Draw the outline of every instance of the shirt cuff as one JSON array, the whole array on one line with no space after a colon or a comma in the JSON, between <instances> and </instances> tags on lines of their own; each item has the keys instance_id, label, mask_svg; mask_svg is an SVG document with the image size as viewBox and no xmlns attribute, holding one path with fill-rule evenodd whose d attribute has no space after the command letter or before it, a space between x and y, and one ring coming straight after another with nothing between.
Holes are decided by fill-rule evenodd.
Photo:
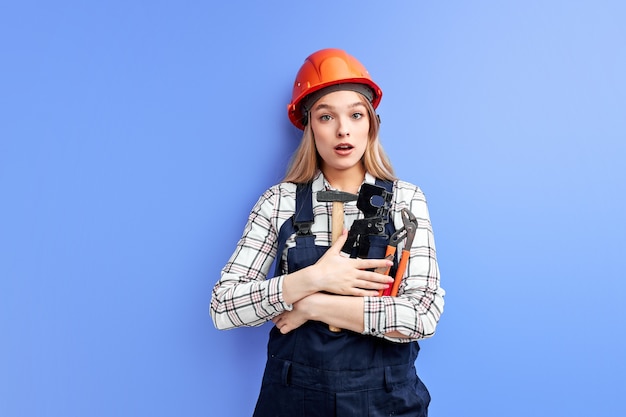
<instances>
[{"instance_id":1,"label":"shirt cuff","mask_svg":"<svg viewBox=\"0 0 626 417\"><path fill-rule=\"evenodd\" d=\"M268 293L267 298L269 305L277 311L290 311L293 309L293 305L289 304L286 304L283 298L283 289L284 275L279 276L269 280L269 284L267 288Z\"/></svg>"},{"instance_id":2,"label":"shirt cuff","mask_svg":"<svg viewBox=\"0 0 626 417\"><path fill-rule=\"evenodd\" d=\"M394 310L386 301L389 297L364 297L364 335L379 336L383 336L390 331L388 328L387 323L394 323Z\"/></svg>"}]
</instances>

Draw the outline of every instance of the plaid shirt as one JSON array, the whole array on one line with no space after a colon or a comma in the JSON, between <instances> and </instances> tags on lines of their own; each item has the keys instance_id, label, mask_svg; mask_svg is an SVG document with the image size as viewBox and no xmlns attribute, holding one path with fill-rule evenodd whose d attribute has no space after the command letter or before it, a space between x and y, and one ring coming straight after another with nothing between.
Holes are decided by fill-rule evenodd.
<instances>
[{"instance_id":1,"label":"plaid shirt","mask_svg":"<svg viewBox=\"0 0 626 417\"><path fill-rule=\"evenodd\" d=\"M260 325L292 307L284 302L282 295L283 275L267 278L268 273L276 256L278 233L283 223L294 214L296 185L292 183L280 183L268 189L260 198L252 210L242 236L213 290L210 310L215 326L220 329ZM405 275L397 297L364 297L364 335L382 337L398 342L407 342L432 336L443 309L445 292L439 285L439 270L436 258L434 239L425 198L421 190L412 184L398 180L394 183L393 198L390 215L397 230L402 227L401 210L406 207L417 217L418 225ZM331 241L331 220L332 202L319 202L313 197L314 222L312 229L317 246L329 246ZM349 229L354 220L363 217L355 202L344 203L345 217L345 227ZM331 187L320 172L311 185L314 193ZM281 255L281 264L285 270L287 249L296 245L292 235L286 242L285 250ZM405 339L387 338L385 333L399 331L409 337ZM365 180L369 183L375 183L374 177L367 173ZM396 252L401 253L403 246L401 241Z\"/></svg>"}]
</instances>

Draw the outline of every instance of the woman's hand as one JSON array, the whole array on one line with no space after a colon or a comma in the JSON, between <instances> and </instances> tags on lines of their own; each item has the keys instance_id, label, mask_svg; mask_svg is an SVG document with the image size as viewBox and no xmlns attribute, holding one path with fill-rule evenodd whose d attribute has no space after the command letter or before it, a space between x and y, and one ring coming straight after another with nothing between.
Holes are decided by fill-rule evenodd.
<instances>
[{"instance_id":1,"label":"woman's hand","mask_svg":"<svg viewBox=\"0 0 626 417\"><path fill-rule=\"evenodd\" d=\"M309 320L319 321L343 329L349 330L360 333L363 332L363 314L364 302L362 297L351 297L341 296L318 292L310 295L293 304L293 309L290 311L286 311L275 317L272 320L281 333L285 334L299 327Z\"/></svg>"},{"instance_id":2,"label":"woman's hand","mask_svg":"<svg viewBox=\"0 0 626 417\"><path fill-rule=\"evenodd\" d=\"M310 267L318 282L320 290L339 295L366 296L377 296L379 290L387 288L393 281L393 277L366 270L375 268L391 266L392 261L384 259L352 259L340 252L347 238L347 230L344 229L343 233L321 258L315 264Z\"/></svg>"},{"instance_id":3,"label":"woman's hand","mask_svg":"<svg viewBox=\"0 0 626 417\"><path fill-rule=\"evenodd\" d=\"M317 293L304 298L293 304L293 309L290 311L285 311L271 320L283 335L299 327L311 318L310 304L313 300L313 298L321 294Z\"/></svg>"}]
</instances>

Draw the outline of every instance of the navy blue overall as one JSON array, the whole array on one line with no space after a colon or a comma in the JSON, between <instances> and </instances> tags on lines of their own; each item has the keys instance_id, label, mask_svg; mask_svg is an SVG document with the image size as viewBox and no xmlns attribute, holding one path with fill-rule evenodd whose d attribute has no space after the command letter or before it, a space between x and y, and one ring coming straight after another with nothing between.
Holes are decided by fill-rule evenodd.
<instances>
[{"instance_id":1,"label":"navy blue overall","mask_svg":"<svg viewBox=\"0 0 626 417\"><path fill-rule=\"evenodd\" d=\"M275 327L271 329L268 345L268 357L254 417L368 417L386 416L405 417L426 417L430 396L425 386L417 376L414 364L419 350L418 342L394 343L378 337L366 336L350 331L331 332L325 323L311 321L284 335ZM282 253L286 238L297 231L296 246L288 250L288 273L313 264L323 255L328 248L314 245L314 237L308 230L313 221L312 200L310 185L298 186L296 202L296 215L285 223L280 232L278 256ZM384 237L382 242L370 243L370 258L384 258L387 241ZM376 182L391 191L391 183ZM388 237L394 232L393 223L389 222L391 229L387 228ZM276 269L280 272L280 261Z\"/></svg>"}]
</instances>

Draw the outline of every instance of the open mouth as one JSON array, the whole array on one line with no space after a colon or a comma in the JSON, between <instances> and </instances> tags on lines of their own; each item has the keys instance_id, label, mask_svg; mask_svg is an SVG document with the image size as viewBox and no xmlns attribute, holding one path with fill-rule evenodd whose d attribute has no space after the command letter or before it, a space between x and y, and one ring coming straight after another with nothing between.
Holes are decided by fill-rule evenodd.
<instances>
[{"instance_id":1,"label":"open mouth","mask_svg":"<svg viewBox=\"0 0 626 417\"><path fill-rule=\"evenodd\" d=\"M352 145L348 144L340 144L335 147L336 150L345 151L355 148Z\"/></svg>"}]
</instances>

